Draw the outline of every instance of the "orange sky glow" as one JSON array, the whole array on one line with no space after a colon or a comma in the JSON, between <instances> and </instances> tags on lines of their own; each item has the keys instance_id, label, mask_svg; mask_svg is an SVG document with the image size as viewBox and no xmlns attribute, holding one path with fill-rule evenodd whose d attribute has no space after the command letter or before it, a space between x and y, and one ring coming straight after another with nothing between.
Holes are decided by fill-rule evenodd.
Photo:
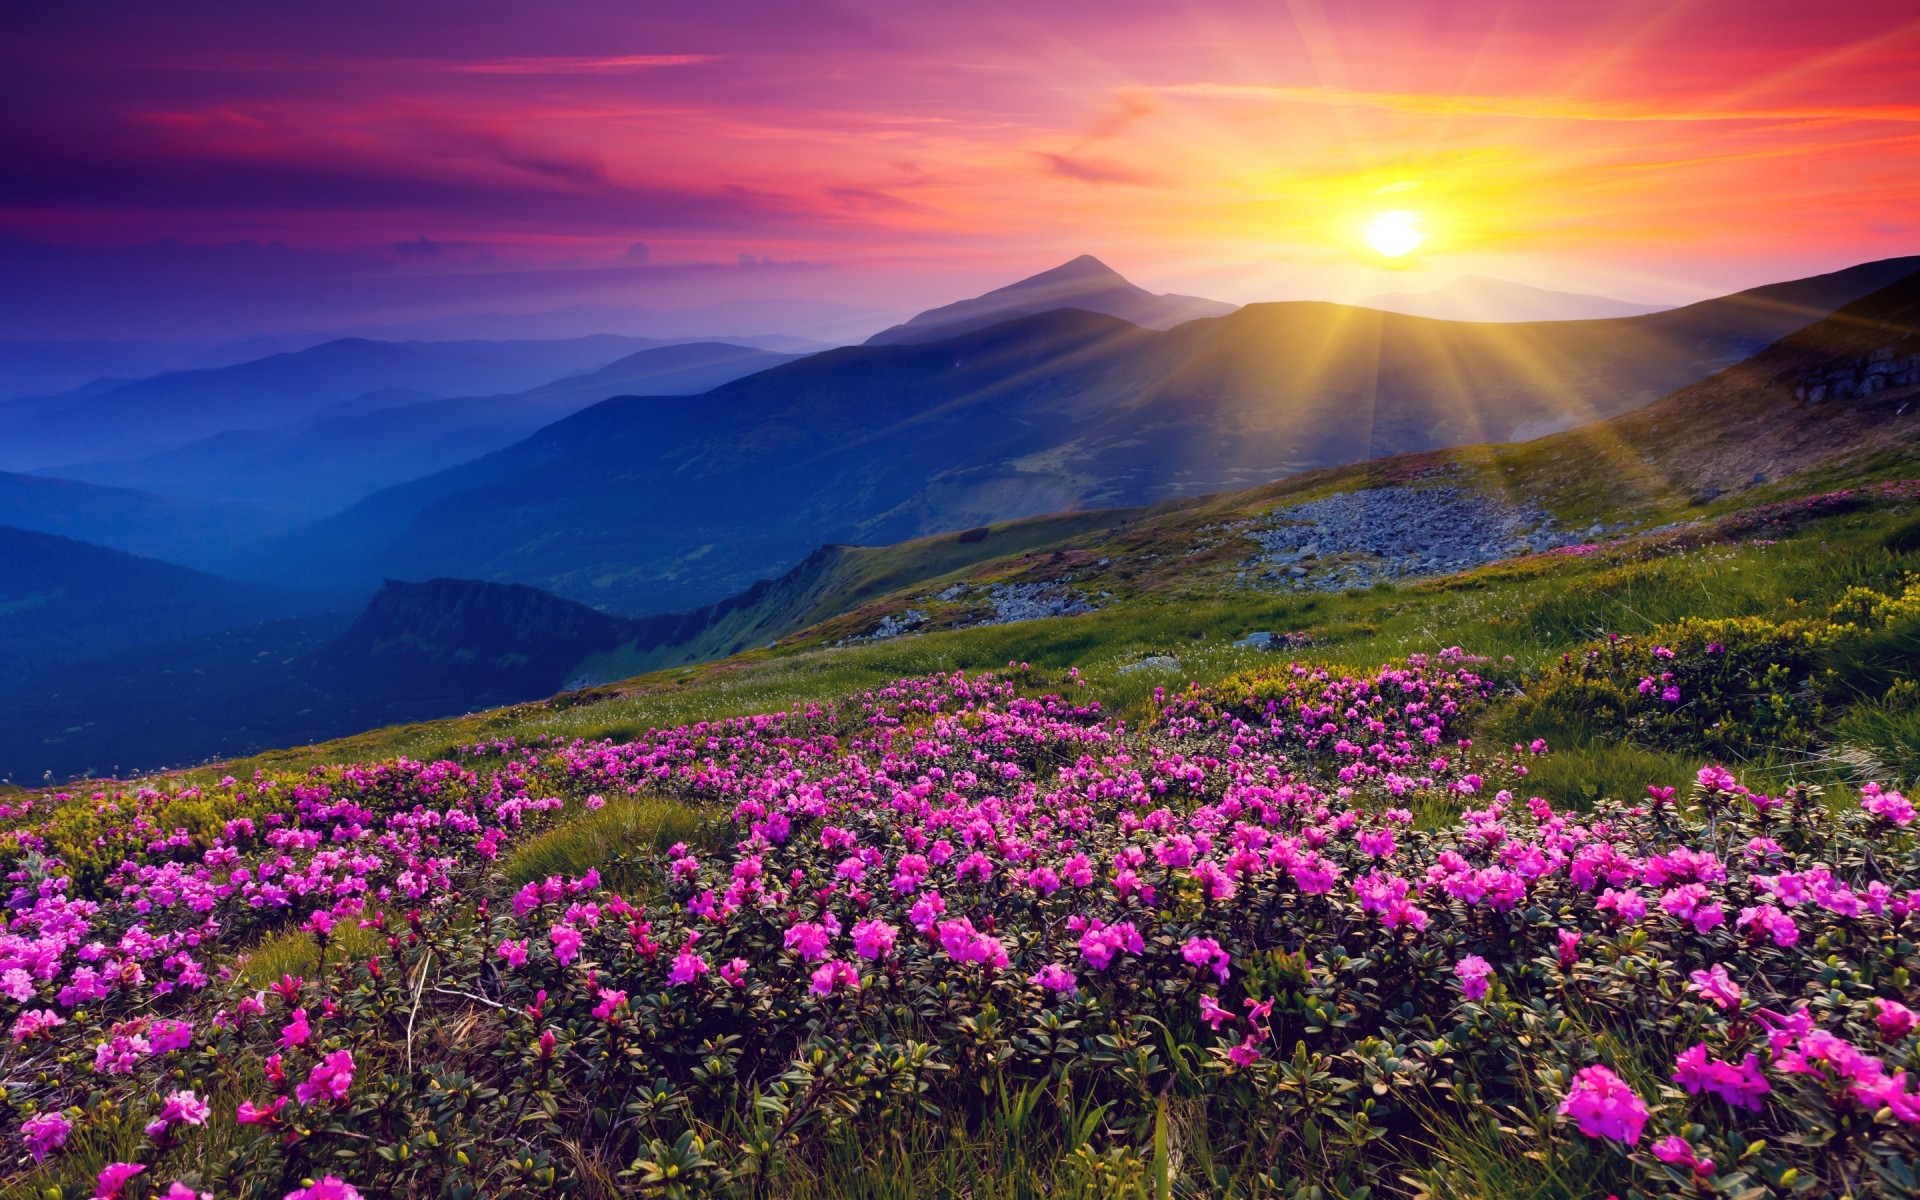
<instances>
[{"instance_id":1,"label":"orange sky glow","mask_svg":"<svg viewBox=\"0 0 1920 1200\"><path fill-rule=\"evenodd\" d=\"M820 270L784 287L864 290L886 303L934 301L1092 251L1146 285L1239 301L1419 290L1467 273L1665 302L1920 249L1920 10L1905 0L1835 5L1719 0L1547 4L1509 2L1069 3L937 5L887 1L532 6L482 0L462 7L343 4L325 18L206 3L201 28L135 8L104 33L57 11L25 19L12 42L8 102L32 119L5 137L10 165L0 172L0 233L64 244L279 239L297 246L361 247L419 239L534 263L610 262L643 241L653 261L802 263ZM1416 213L1423 242L1396 258L1369 248L1366 223L1386 211Z\"/></svg>"}]
</instances>

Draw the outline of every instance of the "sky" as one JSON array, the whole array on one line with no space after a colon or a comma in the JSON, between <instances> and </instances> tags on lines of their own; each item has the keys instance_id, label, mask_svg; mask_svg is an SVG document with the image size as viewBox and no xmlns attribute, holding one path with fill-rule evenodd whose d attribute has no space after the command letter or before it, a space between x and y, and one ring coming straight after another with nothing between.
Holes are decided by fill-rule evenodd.
<instances>
[{"instance_id":1,"label":"sky","mask_svg":"<svg viewBox=\"0 0 1920 1200\"><path fill-rule=\"evenodd\" d=\"M840 337L1091 252L1145 286L1240 302L1426 290L1464 273L1666 303L1920 250L1920 11L1908 0L1809 5L1800 0L1267 0L1035 0L1014 4L873 0L242 2L61 0L0 15L0 337L206 338L296 328L455 328L464 314L572 311L585 324L648 312L655 324L741 324ZM1368 245L1382 215L1418 244L1393 258Z\"/></svg>"}]
</instances>

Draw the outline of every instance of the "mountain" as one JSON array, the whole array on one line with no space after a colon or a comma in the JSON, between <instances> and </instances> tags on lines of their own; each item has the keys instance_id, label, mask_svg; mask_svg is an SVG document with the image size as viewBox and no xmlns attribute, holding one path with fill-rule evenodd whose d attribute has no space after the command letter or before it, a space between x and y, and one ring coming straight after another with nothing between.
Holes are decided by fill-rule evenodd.
<instances>
[{"instance_id":1,"label":"mountain","mask_svg":"<svg viewBox=\"0 0 1920 1200\"><path fill-rule=\"evenodd\" d=\"M350 626L311 661L312 679L328 691L380 698L403 718L466 711L548 695L562 688L586 656L614 648L632 637L631 623L529 587L437 578L420 584L387 581Z\"/></svg>"},{"instance_id":2,"label":"mountain","mask_svg":"<svg viewBox=\"0 0 1920 1200\"><path fill-rule=\"evenodd\" d=\"M396 397L390 390L325 408L301 421L269 429L236 429L139 459L75 464L47 470L62 477L205 501L236 501L298 512L310 519L339 509L379 489L470 460L517 441L542 426L610 396L635 393L664 396L700 394L731 380L801 357L723 343L703 342L644 349L587 373L569 376L519 393L442 399L420 396Z\"/></svg>"},{"instance_id":3,"label":"mountain","mask_svg":"<svg viewBox=\"0 0 1920 1200\"><path fill-rule=\"evenodd\" d=\"M819 545L786 572L709 606L650 618L615 617L528 587L455 579L386 583L357 616L315 616L126 650L103 660L37 671L0 696L0 773L27 776L201 760L544 697L565 688L592 687L553 706L588 706L660 682L604 686L643 672L750 653L724 669L746 669L766 653L813 652L889 630L936 631L1003 619L995 593L1048 596L1121 606L1139 599L1179 605L1227 588L1240 621L1256 621L1277 598L1247 591L1280 586L1249 578L1247 529L1271 525L1277 508L1361 489L1395 497L1403 520L1480 523L1481 531L1442 530L1443 541L1487 561L1620 528L1622 520L1666 524L1716 489L1755 488L1753 473L1800 472L1797 496L1821 478L1908 471L1920 448L1920 275L1896 282L1767 347L1758 355L1627 415L1528 443L1446 449L1322 471L1251 489L1142 508L1058 513L877 546ZM1407 530L1383 522L1338 532L1343 548L1309 568L1339 574L1367 538L1407 539ZM1553 540L1514 539L1496 519L1502 510L1553 521ZM976 662L1003 659L1004 637L975 654ZM1482 510L1443 501L1456 492L1479 496ZM1437 486L1438 509L1405 494ZM1162 627L1102 619L1099 630ZM1095 320L1089 314L1053 314L1055 320ZM1026 603L1025 616L1059 610Z\"/></svg>"},{"instance_id":4,"label":"mountain","mask_svg":"<svg viewBox=\"0 0 1920 1200\"><path fill-rule=\"evenodd\" d=\"M220 571L235 558L236 549L287 535L298 523L284 514L235 503L203 503L170 498L142 491L65 480L0 472L0 524L66 537L129 553Z\"/></svg>"},{"instance_id":5,"label":"mountain","mask_svg":"<svg viewBox=\"0 0 1920 1200\"><path fill-rule=\"evenodd\" d=\"M1067 309L1025 317L935 343L840 348L734 381L688 404L624 397L594 406L485 458L390 489L251 557L259 578L373 580L440 576L529 583L593 606L632 613L686 610L777 574L823 542L883 543L1053 510L1133 505L1221 490L1396 453L1527 437L1614 416L1702 378L1920 266L1908 259L1871 264L1645 316L1609 320L1499 324L1444 322L1316 302L1250 305L1228 316L1153 332L1108 316Z\"/></svg>"},{"instance_id":6,"label":"mountain","mask_svg":"<svg viewBox=\"0 0 1920 1200\"><path fill-rule=\"evenodd\" d=\"M867 346L901 345L941 340L1015 318L1068 307L1117 317L1142 328L1167 329L1197 318L1222 316L1234 311L1234 305L1200 298L1169 294L1157 295L1141 289L1091 255L1083 255L1064 264L976 297L929 310L868 338Z\"/></svg>"},{"instance_id":7,"label":"mountain","mask_svg":"<svg viewBox=\"0 0 1920 1200\"><path fill-rule=\"evenodd\" d=\"M760 581L738 596L689 612L637 619L611 616L529 587L453 579L385 583L360 612L324 614L214 632L159 645L140 645L76 664L57 658L0 693L0 775L21 778L160 766L345 735L386 724L452 716L485 707L541 699L567 688L606 682L660 666L711 660L776 639L904 588L989 560L1106 527L1126 515L1090 513L1051 516L883 547L822 546L778 579Z\"/></svg>"},{"instance_id":8,"label":"mountain","mask_svg":"<svg viewBox=\"0 0 1920 1200\"><path fill-rule=\"evenodd\" d=\"M1603 437L1655 464L1673 484L1700 498L1774 479L1844 455L1862 458L1920 440L1920 275L1912 275L1848 305L1819 322L1784 337L1755 356L1595 430L1572 431L1564 440L1576 443Z\"/></svg>"},{"instance_id":9,"label":"mountain","mask_svg":"<svg viewBox=\"0 0 1920 1200\"><path fill-rule=\"evenodd\" d=\"M0 681L12 683L31 671L96 658L131 647L169 642L221 629L252 625L325 608L319 599L223 579L149 558L139 557L65 538L0 525Z\"/></svg>"},{"instance_id":10,"label":"mountain","mask_svg":"<svg viewBox=\"0 0 1920 1200\"><path fill-rule=\"evenodd\" d=\"M393 343L349 338L220 368L174 372L118 386L99 394L83 388L63 404L56 398L39 398L16 414L19 400L0 407L0 469L17 470L118 457L133 457L184 444L227 430L271 428L308 417L327 407L390 388L442 396L521 390L579 371L597 368L641 347L624 338L601 335L560 341Z\"/></svg>"},{"instance_id":11,"label":"mountain","mask_svg":"<svg viewBox=\"0 0 1920 1200\"><path fill-rule=\"evenodd\" d=\"M1456 321L1508 322L1597 319L1641 315L1665 310L1673 306L1644 304L1608 297L1542 289L1500 279L1470 275L1457 278L1439 288L1420 293L1392 292L1362 300L1362 306L1404 314Z\"/></svg>"}]
</instances>

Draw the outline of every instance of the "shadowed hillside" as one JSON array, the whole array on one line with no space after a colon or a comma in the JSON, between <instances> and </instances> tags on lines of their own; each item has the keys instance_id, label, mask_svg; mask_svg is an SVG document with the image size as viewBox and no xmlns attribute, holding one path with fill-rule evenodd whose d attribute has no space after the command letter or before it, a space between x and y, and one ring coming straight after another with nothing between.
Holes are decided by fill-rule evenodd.
<instances>
[{"instance_id":1,"label":"shadowed hillside","mask_svg":"<svg viewBox=\"0 0 1920 1200\"><path fill-rule=\"evenodd\" d=\"M1138 287L1091 255L1082 255L1064 264L979 296L931 309L868 338L866 346L893 345L942 340L1014 318L1067 307L1114 316L1144 328L1166 329L1190 320L1230 314L1237 306L1207 299L1171 294L1155 294Z\"/></svg>"},{"instance_id":2,"label":"shadowed hillside","mask_svg":"<svg viewBox=\"0 0 1920 1200\"><path fill-rule=\"evenodd\" d=\"M335 511L376 490L459 464L506 446L546 424L617 394L692 395L800 357L725 343L705 342L644 349L594 370L510 394L440 398L422 395L334 405L298 422L264 429L230 429L203 440L135 460L86 463L52 468L47 473L90 482L143 489L190 499L236 501L301 512L308 519Z\"/></svg>"},{"instance_id":3,"label":"shadowed hillside","mask_svg":"<svg viewBox=\"0 0 1920 1200\"><path fill-rule=\"evenodd\" d=\"M531 583L594 605L632 613L690 608L780 571L823 542L883 543L1048 511L1125 506L1243 486L1306 470L1438 447L1510 440L1614 416L1703 377L1919 266L1917 260L1892 260L1650 315L1611 320L1473 326L1319 303L1262 304L1161 332L1073 309L1028 316L936 343L838 349L735 381L690 404L626 397L594 407L479 461L381 493L263 556L262 567L288 579L317 565L341 578L453 576Z\"/></svg>"},{"instance_id":4,"label":"shadowed hillside","mask_svg":"<svg viewBox=\"0 0 1920 1200\"><path fill-rule=\"evenodd\" d=\"M236 583L179 566L45 534L0 525L0 680L15 682L27 672L92 658L137 646L168 642L220 629L250 625L324 608L324 601L250 584Z\"/></svg>"}]
</instances>

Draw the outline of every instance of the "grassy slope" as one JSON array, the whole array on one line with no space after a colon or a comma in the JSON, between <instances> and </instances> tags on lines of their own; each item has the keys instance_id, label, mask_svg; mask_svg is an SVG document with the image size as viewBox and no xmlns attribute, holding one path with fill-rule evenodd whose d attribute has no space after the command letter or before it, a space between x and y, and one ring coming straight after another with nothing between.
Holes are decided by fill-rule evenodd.
<instances>
[{"instance_id":1,"label":"grassy slope","mask_svg":"<svg viewBox=\"0 0 1920 1200\"><path fill-rule=\"evenodd\" d=\"M1639 632L1684 616L1762 615L1829 603L1850 585L1893 588L1906 572L1920 571L1920 556L1888 550L1885 535L1906 516L1898 510L1830 518L1777 541L1659 538L1590 556L1542 555L1405 586L1329 595L1275 595L1221 588L1217 549L1180 559L1169 545L1135 574L1131 593L1104 610L1084 616L937 632L856 647L804 644L774 652L759 649L716 663L651 673L616 685L459 719L381 730L315 747L272 752L235 766L281 766L401 754L430 757L456 745L497 737L618 737L646 727L785 708L913 673L1001 667L1013 659L1053 672L1076 666L1094 697L1125 712L1141 710L1155 687L1214 682L1242 669L1275 662L1275 654L1232 646L1233 640L1253 630L1306 631L1314 643L1302 656L1355 668L1455 644L1526 667L1540 664L1604 631ZM1113 541L1152 556L1155 537L1239 509L1224 499L1116 532ZM1175 654L1180 671L1120 670L1152 652ZM1659 778L1677 765L1655 757L1620 766ZM1018 557L986 565L1013 574L1034 565Z\"/></svg>"},{"instance_id":2,"label":"grassy slope","mask_svg":"<svg viewBox=\"0 0 1920 1200\"><path fill-rule=\"evenodd\" d=\"M1639 631L1682 616L1770 615L1861 583L1891 586L1914 564L1880 544L1890 519L1850 517L1776 544L1620 548L1590 557L1541 556L1411 585L1329 597L1252 591L1236 576L1251 546L1226 526L1314 496L1366 487L1441 483L1540 506L1575 529L1597 521L1638 530L1713 518L1756 505L1877 479L1920 477L1920 383L1897 387L1855 404L1797 405L1796 383L1890 343L1904 356L1920 322L1920 279L1888 287L1745 361L1630 415L1520 444L1465 446L1294 476L1271 485L1142 509L1069 514L996 526L981 540L950 534L873 550L831 548L721 623L683 655L730 653L723 661L653 671L620 683L471 717L379 731L317 747L262 755L261 763L426 753L491 736L615 736L656 724L781 708L906 674L1027 662L1050 668L1078 667L1102 701L1135 707L1160 683L1214 680L1261 658L1230 643L1251 630L1309 632L1316 657L1357 666L1453 644L1531 665L1605 631ZM979 611L931 598L956 581L1050 583L1106 598L1101 612L1072 618L964 628ZM931 614L930 632L871 645L836 645L911 606ZM1179 674L1119 669L1149 652L1176 654ZM602 663L603 672L663 665L637 657ZM1767 468L1759 479L1746 473L1758 453Z\"/></svg>"}]
</instances>

